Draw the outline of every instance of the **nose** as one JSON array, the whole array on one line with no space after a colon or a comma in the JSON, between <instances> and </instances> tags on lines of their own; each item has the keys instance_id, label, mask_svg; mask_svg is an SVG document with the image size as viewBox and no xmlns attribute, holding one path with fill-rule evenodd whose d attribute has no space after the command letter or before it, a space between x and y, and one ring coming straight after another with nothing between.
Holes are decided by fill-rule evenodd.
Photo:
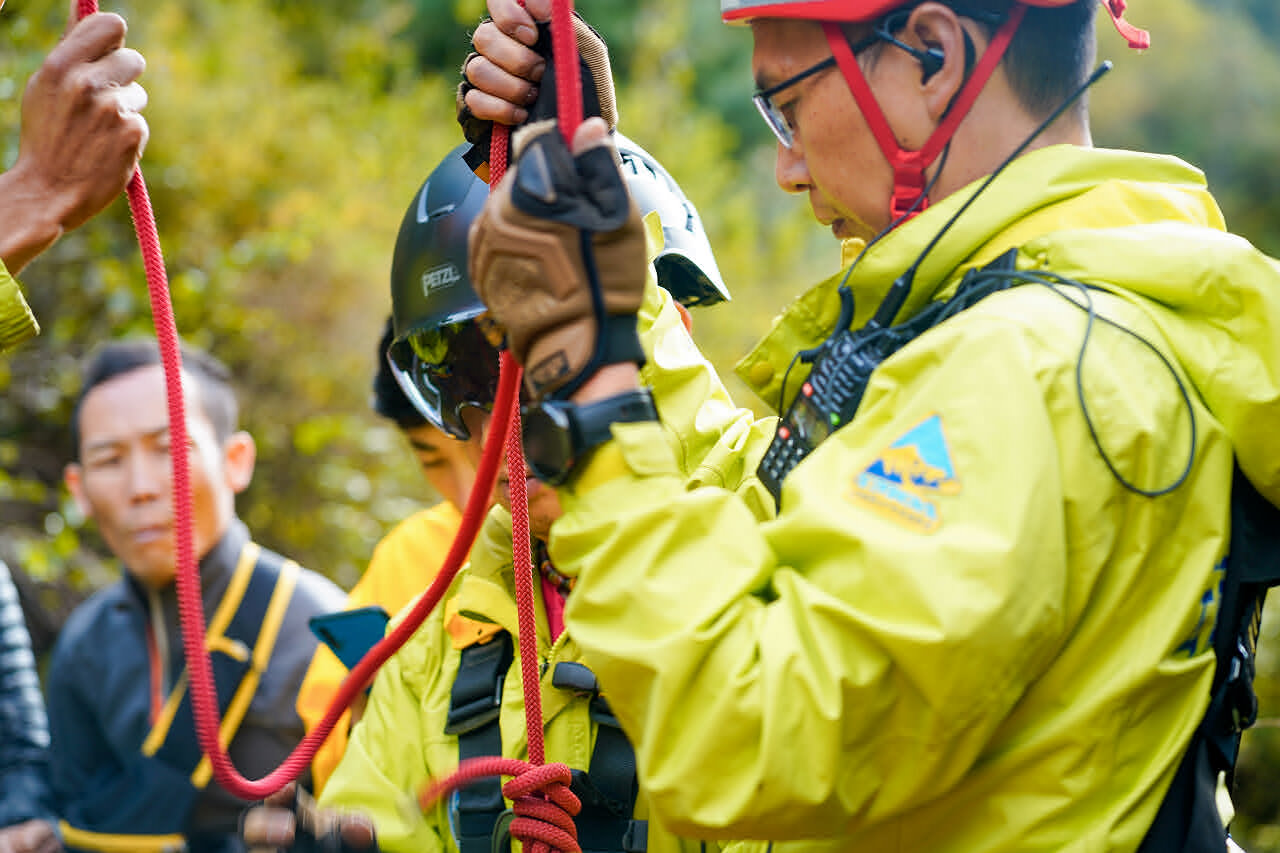
<instances>
[{"instance_id":1,"label":"nose","mask_svg":"<svg viewBox=\"0 0 1280 853\"><path fill-rule=\"evenodd\" d=\"M811 179L807 169L807 165L800 140L797 136L793 141L792 147L788 148L779 143L776 147L775 178L777 183L782 190L789 193L802 193L808 191Z\"/></svg>"},{"instance_id":2,"label":"nose","mask_svg":"<svg viewBox=\"0 0 1280 853\"><path fill-rule=\"evenodd\" d=\"M127 486L129 499L134 502L141 502L158 498L164 494L169 486L171 475L170 461L167 454L136 452L128 455L127 466L128 481Z\"/></svg>"},{"instance_id":3,"label":"nose","mask_svg":"<svg viewBox=\"0 0 1280 853\"><path fill-rule=\"evenodd\" d=\"M492 413L476 405L468 405L461 410L460 416L473 440L473 444L480 445L487 436L488 428L492 419ZM478 461L479 447L475 447L475 461Z\"/></svg>"}]
</instances>

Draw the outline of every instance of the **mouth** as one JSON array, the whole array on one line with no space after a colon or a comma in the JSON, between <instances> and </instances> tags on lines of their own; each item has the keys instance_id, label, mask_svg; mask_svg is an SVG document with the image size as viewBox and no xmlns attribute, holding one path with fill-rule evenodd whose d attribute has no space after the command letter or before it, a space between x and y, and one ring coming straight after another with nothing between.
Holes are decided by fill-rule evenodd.
<instances>
[{"instance_id":1,"label":"mouth","mask_svg":"<svg viewBox=\"0 0 1280 853\"><path fill-rule=\"evenodd\" d=\"M131 535L135 542L139 544L147 544L165 539L170 535L170 525L166 523L147 526L134 529Z\"/></svg>"},{"instance_id":2,"label":"mouth","mask_svg":"<svg viewBox=\"0 0 1280 853\"><path fill-rule=\"evenodd\" d=\"M531 497L537 492L542 489L544 484L533 475L531 471L526 470L524 478L526 498ZM498 475L496 485L508 495L510 495L511 480L508 474L504 470Z\"/></svg>"}]
</instances>

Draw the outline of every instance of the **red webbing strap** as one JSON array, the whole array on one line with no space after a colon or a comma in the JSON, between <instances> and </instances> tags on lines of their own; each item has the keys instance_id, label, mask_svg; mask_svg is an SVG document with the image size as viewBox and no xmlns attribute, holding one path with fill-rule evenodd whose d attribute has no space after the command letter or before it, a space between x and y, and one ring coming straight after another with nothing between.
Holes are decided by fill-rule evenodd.
<instances>
[{"instance_id":1,"label":"red webbing strap","mask_svg":"<svg viewBox=\"0 0 1280 853\"><path fill-rule=\"evenodd\" d=\"M884 155L894 170L894 188L890 210L891 220L895 221L908 212L919 213L927 207L927 199L921 198L926 185L925 170L939 155L965 117L1006 51L1027 10L1025 5L1015 2L1005 21L996 32L945 116L919 150L908 151L900 147L839 25L831 22L823 22L825 36L861 112Z\"/></svg>"},{"instance_id":2,"label":"red webbing strap","mask_svg":"<svg viewBox=\"0 0 1280 853\"><path fill-rule=\"evenodd\" d=\"M220 724L216 692L204 639L205 625L192 534L192 501L187 454L171 452L175 534L176 582L185 658L189 669L197 738L202 750L210 758L215 779L227 791L246 800L261 799L276 792L303 773L341 715L382 664L414 633L442 596L468 554L485 514L496 478L500 448L504 444L519 381L518 370L503 369L493 421L472 492L466 506L463 521L439 575L402 623L379 642L347 676L324 717L275 771L254 782L238 774L217 736ZM187 446L180 348L154 216L140 167L126 189L144 263L155 328L165 376L171 447L176 450ZM77 0L77 14L80 19L98 11L97 0Z\"/></svg>"}]
</instances>

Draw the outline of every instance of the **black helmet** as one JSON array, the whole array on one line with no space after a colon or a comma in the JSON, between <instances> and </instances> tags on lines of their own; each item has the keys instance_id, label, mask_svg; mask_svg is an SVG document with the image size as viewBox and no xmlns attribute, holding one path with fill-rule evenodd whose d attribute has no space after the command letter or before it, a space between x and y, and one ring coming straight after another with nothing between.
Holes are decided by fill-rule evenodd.
<instances>
[{"instance_id":1,"label":"black helmet","mask_svg":"<svg viewBox=\"0 0 1280 853\"><path fill-rule=\"evenodd\" d=\"M403 429L418 427L428 423L418 409L406 395L394 375L387 354L394 339L392 318L388 315L376 352L376 370L372 384L371 407L378 414L391 420Z\"/></svg>"},{"instance_id":2,"label":"black helmet","mask_svg":"<svg viewBox=\"0 0 1280 853\"><path fill-rule=\"evenodd\" d=\"M622 161L622 170L628 190L643 216L656 210L662 225L664 244L654 261L658 282L679 302L687 306L707 305L731 299L723 281L697 211L670 174L646 151L629 138L615 131L614 140Z\"/></svg>"},{"instance_id":3,"label":"black helmet","mask_svg":"<svg viewBox=\"0 0 1280 853\"><path fill-rule=\"evenodd\" d=\"M471 286L468 273L468 232L488 196L488 187L462 159L467 143L452 150L431 173L415 195L402 221L393 256L391 278L393 340L386 354L394 377L418 410L434 425L455 438L465 439L471 436L460 414L467 405L490 409L495 401L499 370L497 343L476 320L487 310Z\"/></svg>"}]
</instances>

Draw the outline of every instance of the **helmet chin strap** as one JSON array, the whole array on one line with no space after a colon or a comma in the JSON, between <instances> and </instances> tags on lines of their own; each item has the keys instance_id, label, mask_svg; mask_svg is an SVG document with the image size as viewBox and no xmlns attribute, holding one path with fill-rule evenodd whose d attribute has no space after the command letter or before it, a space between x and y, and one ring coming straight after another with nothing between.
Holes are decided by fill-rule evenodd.
<instances>
[{"instance_id":1,"label":"helmet chin strap","mask_svg":"<svg viewBox=\"0 0 1280 853\"><path fill-rule=\"evenodd\" d=\"M928 199L923 196L926 184L925 171L936 159L948 143L1003 56L1026 11L1026 5L1015 3L942 120L920 149L910 152L900 146L863 73L839 24L825 21L822 26L831 50L856 102L881 149L894 171L894 186L890 206L890 222L912 217L928 207Z\"/></svg>"}]
</instances>

